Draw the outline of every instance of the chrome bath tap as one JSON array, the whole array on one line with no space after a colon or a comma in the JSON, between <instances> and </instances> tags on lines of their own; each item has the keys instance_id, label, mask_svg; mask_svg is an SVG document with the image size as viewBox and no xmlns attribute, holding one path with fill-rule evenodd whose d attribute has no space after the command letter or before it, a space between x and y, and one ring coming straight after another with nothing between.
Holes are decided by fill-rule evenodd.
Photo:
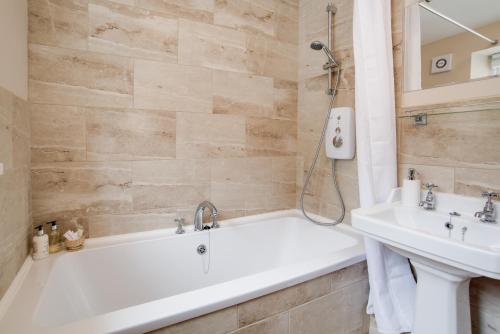
<instances>
[{"instance_id":1,"label":"chrome bath tap","mask_svg":"<svg viewBox=\"0 0 500 334\"><path fill-rule=\"evenodd\" d=\"M426 195L425 200L420 202L419 206L425 209L426 210L434 210L435 208L435 196L433 192L432 193L433 188L439 187L438 186L431 183L426 183L425 186L427 190L428 191Z\"/></svg>"},{"instance_id":2,"label":"chrome bath tap","mask_svg":"<svg viewBox=\"0 0 500 334\"><path fill-rule=\"evenodd\" d=\"M496 223L496 212L494 204L492 200L494 198L498 198L499 194L495 192L483 192L481 197L487 197L487 201L483 209L483 211L476 212L474 215L475 217L480 218L480 221L486 223Z\"/></svg>"},{"instance_id":3,"label":"chrome bath tap","mask_svg":"<svg viewBox=\"0 0 500 334\"><path fill-rule=\"evenodd\" d=\"M205 209L207 208L210 210L210 214L212 222L212 224L209 228L218 228L219 224L217 222L217 215L218 213L216 208L211 202L207 201L203 201L203 202L199 204L195 212L194 225L194 230L197 231L201 231L204 229L203 224L203 214Z\"/></svg>"}]
</instances>

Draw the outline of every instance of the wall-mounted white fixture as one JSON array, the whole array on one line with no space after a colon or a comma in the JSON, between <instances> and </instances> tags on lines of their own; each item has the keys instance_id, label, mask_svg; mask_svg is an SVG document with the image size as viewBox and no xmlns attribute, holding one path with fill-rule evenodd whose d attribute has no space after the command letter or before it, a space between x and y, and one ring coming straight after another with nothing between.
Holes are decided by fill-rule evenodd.
<instances>
[{"instance_id":1,"label":"wall-mounted white fixture","mask_svg":"<svg viewBox=\"0 0 500 334\"><path fill-rule=\"evenodd\" d=\"M492 223L493 213L500 210L500 204L488 200L489 205L484 205L484 199L443 193L435 193L436 199L435 211L401 206L401 189L395 189L387 202L368 208L356 209L351 212L353 226L367 236L379 241L395 251L409 258L416 269L418 280L417 285L416 312L412 334L471 334L471 328L469 298L469 282L472 277L484 276L500 280L500 227ZM498 195L495 193L483 193L488 199Z\"/></svg>"},{"instance_id":2,"label":"wall-mounted white fixture","mask_svg":"<svg viewBox=\"0 0 500 334\"><path fill-rule=\"evenodd\" d=\"M326 145L325 149L327 157L331 159L353 159L355 151L355 121L353 109L349 107L341 107L337 108L333 108L331 112L326 135L325 145Z\"/></svg>"},{"instance_id":3,"label":"wall-mounted white fixture","mask_svg":"<svg viewBox=\"0 0 500 334\"><path fill-rule=\"evenodd\" d=\"M452 58L453 60L452 54L445 54L432 58L431 71L432 74L450 71L452 70Z\"/></svg>"},{"instance_id":4,"label":"wall-mounted white fixture","mask_svg":"<svg viewBox=\"0 0 500 334\"><path fill-rule=\"evenodd\" d=\"M0 176L4 174L4 164L0 162Z\"/></svg>"}]
</instances>

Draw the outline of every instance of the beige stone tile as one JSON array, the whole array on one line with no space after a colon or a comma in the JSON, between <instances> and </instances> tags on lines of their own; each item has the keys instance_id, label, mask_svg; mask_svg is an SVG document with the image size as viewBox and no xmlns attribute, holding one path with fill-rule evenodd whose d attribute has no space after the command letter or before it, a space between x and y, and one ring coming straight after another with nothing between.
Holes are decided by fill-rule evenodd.
<instances>
[{"instance_id":1,"label":"beige stone tile","mask_svg":"<svg viewBox=\"0 0 500 334\"><path fill-rule=\"evenodd\" d=\"M491 191L500 192L500 170L477 169L467 168L456 168L454 182L455 193L461 194L469 196L478 197L485 191Z\"/></svg>"},{"instance_id":2,"label":"beige stone tile","mask_svg":"<svg viewBox=\"0 0 500 334\"><path fill-rule=\"evenodd\" d=\"M210 197L213 202L217 203L217 207L225 211L237 211L242 209L249 210L265 210L270 205L268 201L269 196L264 195L272 192L272 185L268 184L248 183L249 184L228 182L212 182Z\"/></svg>"},{"instance_id":3,"label":"beige stone tile","mask_svg":"<svg viewBox=\"0 0 500 334\"><path fill-rule=\"evenodd\" d=\"M298 6L296 3L278 0L274 0L275 14L275 19L274 21L275 25L274 29L276 38L279 40L294 44L298 44L299 38L299 11Z\"/></svg>"},{"instance_id":4,"label":"beige stone tile","mask_svg":"<svg viewBox=\"0 0 500 334\"><path fill-rule=\"evenodd\" d=\"M275 17L274 8L269 8L269 6L262 6L258 1L238 0L227 1L223 0L216 0L215 3L214 24L218 25L225 26L240 30L255 31L267 34L273 36L275 35Z\"/></svg>"},{"instance_id":5,"label":"beige stone tile","mask_svg":"<svg viewBox=\"0 0 500 334\"><path fill-rule=\"evenodd\" d=\"M86 138L85 113L83 109L79 107L35 104L31 104L31 123L32 129L31 146L32 162L81 161L86 160Z\"/></svg>"},{"instance_id":6,"label":"beige stone tile","mask_svg":"<svg viewBox=\"0 0 500 334\"><path fill-rule=\"evenodd\" d=\"M289 189L285 190L291 193L279 194L273 194L268 200L267 208L267 212L277 211L281 210L296 209L296 194L291 192L293 190Z\"/></svg>"},{"instance_id":7,"label":"beige stone tile","mask_svg":"<svg viewBox=\"0 0 500 334\"><path fill-rule=\"evenodd\" d=\"M331 277L332 281L332 285L331 289L334 291L353 285L355 283L368 279L368 272L367 265L365 261L358 263L337 271L333 273Z\"/></svg>"},{"instance_id":8,"label":"beige stone tile","mask_svg":"<svg viewBox=\"0 0 500 334\"><path fill-rule=\"evenodd\" d=\"M295 183L296 173L296 157L273 157L272 160L272 174L273 182L286 183Z\"/></svg>"},{"instance_id":9,"label":"beige stone tile","mask_svg":"<svg viewBox=\"0 0 500 334\"><path fill-rule=\"evenodd\" d=\"M258 76L233 72L219 71L213 71L213 89L214 99L213 112L217 114L232 114L259 117L270 117L273 111L273 105L274 101L273 94L273 82L272 78Z\"/></svg>"},{"instance_id":10,"label":"beige stone tile","mask_svg":"<svg viewBox=\"0 0 500 334\"><path fill-rule=\"evenodd\" d=\"M204 114L186 113L177 113L177 136L176 141L178 158L211 158L240 157L245 156L245 118L241 116L231 115Z\"/></svg>"},{"instance_id":11,"label":"beige stone tile","mask_svg":"<svg viewBox=\"0 0 500 334\"><path fill-rule=\"evenodd\" d=\"M342 65L342 69L340 78L339 89L354 90L355 86L355 81L354 60L354 56L352 48L345 49L340 49L335 51L336 58Z\"/></svg>"},{"instance_id":12,"label":"beige stone tile","mask_svg":"<svg viewBox=\"0 0 500 334\"><path fill-rule=\"evenodd\" d=\"M160 13L134 7L122 5L105 0L91 0L89 6L89 49L94 51L133 57L150 59L171 62L177 62L177 20Z\"/></svg>"},{"instance_id":13,"label":"beige stone tile","mask_svg":"<svg viewBox=\"0 0 500 334\"><path fill-rule=\"evenodd\" d=\"M446 166L497 168L500 160L500 150L496 149L500 146L500 110L489 110L465 113L437 115L429 116L427 126L415 126L412 118L399 118L400 135L399 162L404 163L427 164Z\"/></svg>"},{"instance_id":14,"label":"beige stone tile","mask_svg":"<svg viewBox=\"0 0 500 334\"><path fill-rule=\"evenodd\" d=\"M203 201L209 198L210 192L210 186L201 184L202 185L134 185L132 190L133 202L133 208L135 211L150 212L162 212L166 209L173 211L182 208L190 207L194 211L197 205Z\"/></svg>"},{"instance_id":15,"label":"beige stone tile","mask_svg":"<svg viewBox=\"0 0 500 334\"><path fill-rule=\"evenodd\" d=\"M66 221L74 217L82 217L101 214L108 214L129 212L132 207L132 197L130 189L131 183L131 173L130 162L108 162L104 163L92 162L65 162L57 163L33 164L31 173L32 183L32 199L34 222L44 222L52 220Z\"/></svg>"},{"instance_id":16,"label":"beige stone tile","mask_svg":"<svg viewBox=\"0 0 500 334\"><path fill-rule=\"evenodd\" d=\"M110 1L121 4L126 5L135 5L135 0L108 0Z\"/></svg>"},{"instance_id":17,"label":"beige stone tile","mask_svg":"<svg viewBox=\"0 0 500 334\"><path fill-rule=\"evenodd\" d=\"M32 43L57 46L74 49L81 49L85 50L87 46L88 18L87 4L88 6L88 0L29 0L28 4L29 28L29 42Z\"/></svg>"},{"instance_id":18,"label":"beige stone tile","mask_svg":"<svg viewBox=\"0 0 500 334\"><path fill-rule=\"evenodd\" d=\"M221 209L225 211L237 211L241 209L250 210L268 210L270 207L270 197L272 193L272 158L240 158L238 159L216 159L211 161L211 198L217 205Z\"/></svg>"},{"instance_id":19,"label":"beige stone tile","mask_svg":"<svg viewBox=\"0 0 500 334\"><path fill-rule=\"evenodd\" d=\"M268 317L285 311L325 295L330 291L330 276L326 275L274 293L255 299L249 301L242 304L238 305L239 322L239 326L242 327Z\"/></svg>"},{"instance_id":20,"label":"beige stone tile","mask_svg":"<svg viewBox=\"0 0 500 334\"><path fill-rule=\"evenodd\" d=\"M163 209L191 208L193 210L201 202L209 198L210 192L210 166L205 160L186 160L179 159L175 160L145 161L132 162L133 198L133 206L135 211L157 211Z\"/></svg>"},{"instance_id":21,"label":"beige stone tile","mask_svg":"<svg viewBox=\"0 0 500 334\"><path fill-rule=\"evenodd\" d=\"M177 226L177 223L173 221L176 217L176 213L137 213L123 215L119 214L113 215L105 215L91 216L87 218L89 229L89 237L93 238L119 234L132 233L152 230L157 229L172 228Z\"/></svg>"},{"instance_id":22,"label":"beige stone tile","mask_svg":"<svg viewBox=\"0 0 500 334\"><path fill-rule=\"evenodd\" d=\"M273 120L262 118L257 118L252 117L247 118L246 129L246 142L248 154L253 156L262 155L293 155L296 151L297 133L296 122L285 120Z\"/></svg>"},{"instance_id":23,"label":"beige stone tile","mask_svg":"<svg viewBox=\"0 0 500 334\"><path fill-rule=\"evenodd\" d=\"M470 293L471 315L472 321L473 333L494 333L500 329L500 285L497 280L482 277L471 280Z\"/></svg>"},{"instance_id":24,"label":"beige stone tile","mask_svg":"<svg viewBox=\"0 0 500 334\"><path fill-rule=\"evenodd\" d=\"M261 72L264 52L264 45L253 41L246 33L229 28L200 23L181 19L179 22L179 38L178 55L180 64L199 66L222 70L259 74Z\"/></svg>"},{"instance_id":25,"label":"beige stone tile","mask_svg":"<svg viewBox=\"0 0 500 334\"><path fill-rule=\"evenodd\" d=\"M438 185L437 191L441 192L452 193L454 192L454 170L450 167L446 167L427 165L399 164L398 169L398 175L399 185L401 186L404 180L408 177L408 168L414 168L417 174L417 178L420 179L422 184L429 182Z\"/></svg>"},{"instance_id":26,"label":"beige stone tile","mask_svg":"<svg viewBox=\"0 0 500 334\"><path fill-rule=\"evenodd\" d=\"M13 107L12 122L13 127L16 132L20 135L26 138L31 138L31 128L30 111L29 107L30 105L27 101L20 98L16 96L14 99Z\"/></svg>"},{"instance_id":27,"label":"beige stone tile","mask_svg":"<svg viewBox=\"0 0 500 334\"><path fill-rule=\"evenodd\" d=\"M175 112L125 109L106 109L86 108L87 126L87 159L91 161L108 160L131 160L148 159L171 158L175 157Z\"/></svg>"},{"instance_id":28,"label":"beige stone tile","mask_svg":"<svg viewBox=\"0 0 500 334\"><path fill-rule=\"evenodd\" d=\"M247 158L225 159L214 159L210 161L211 177L211 182L223 182L247 184L268 184L272 181L273 173L272 167L273 165L273 159L262 157L256 158ZM280 172L276 171L276 175Z\"/></svg>"},{"instance_id":29,"label":"beige stone tile","mask_svg":"<svg viewBox=\"0 0 500 334\"><path fill-rule=\"evenodd\" d=\"M289 317L288 313L283 313L276 316L268 318L245 327L238 329L230 334L260 334L264 333L269 334L289 334Z\"/></svg>"},{"instance_id":30,"label":"beige stone tile","mask_svg":"<svg viewBox=\"0 0 500 334\"><path fill-rule=\"evenodd\" d=\"M132 61L125 58L88 52L71 50L31 44L29 50L29 93L31 101L37 103L89 106L108 106L119 107L130 106L132 102Z\"/></svg>"},{"instance_id":31,"label":"beige stone tile","mask_svg":"<svg viewBox=\"0 0 500 334\"><path fill-rule=\"evenodd\" d=\"M181 18L188 19L193 21L209 23L213 23L214 1L216 0L192 0L188 1L182 0L135 0L137 6L161 12L169 15L175 18Z\"/></svg>"},{"instance_id":32,"label":"beige stone tile","mask_svg":"<svg viewBox=\"0 0 500 334\"><path fill-rule=\"evenodd\" d=\"M231 307L189 320L151 332L149 333L160 334L189 334L193 333L200 334L222 334L227 333L237 328L237 311L236 307Z\"/></svg>"},{"instance_id":33,"label":"beige stone tile","mask_svg":"<svg viewBox=\"0 0 500 334\"><path fill-rule=\"evenodd\" d=\"M341 290L314 300L309 303L296 307L290 311L290 334L300 334L304 333L313 334L322 334L326 333L337 334L343 334L344 330L345 312L343 311L348 300L347 295Z\"/></svg>"},{"instance_id":34,"label":"beige stone tile","mask_svg":"<svg viewBox=\"0 0 500 334\"><path fill-rule=\"evenodd\" d=\"M13 134L13 130L10 122L8 123L0 119L0 141L3 145L0 145L0 160L4 165L5 170L12 168L13 162L13 143L12 138Z\"/></svg>"},{"instance_id":35,"label":"beige stone tile","mask_svg":"<svg viewBox=\"0 0 500 334\"><path fill-rule=\"evenodd\" d=\"M132 178L135 185L172 185L195 184L208 184L210 181L210 163L204 159L172 159L170 160L142 161L132 161Z\"/></svg>"},{"instance_id":36,"label":"beige stone tile","mask_svg":"<svg viewBox=\"0 0 500 334\"><path fill-rule=\"evenodd\" d=\"M28 240L31 235L31 229L28 215L25 213L26 208L17 206L8 208L5 212L0 212L2 217L6 217L4 224L0 224L0 231L2 234L2 243L0 246L0 265L2 269L0 276L0 296L3 296L16 276L19 269L23 264L29 253L29 249ZM0 180L0 188L9 191L10 195L15 194L15 199L20 203L25 204L25 202L19 202L19 200L25 200L20 195L28 189L22 189L17 188L17 192L13 193L16 188L12 188L4 189ZM6 234L6 229L12 228L12 233ZM10 197L14 200L14 195Z\"/></svg>"},{"instance_id":37,"label":"beige stone tile","mask_svg":"<svg viewBox=\"0 0 500 334\"><path fill-rule=\"evenodd\" d=\"M162 63L150 61L135 60L134 83L134 99L135 107L146 109L161 109L173 111L187 111L197 113L208 113L212 111L212 72L208 69L196 67Z\"/></svg>"},{"instance_id":38,"label":"beige stone tile","mask_svg":"<svg viewBox=\"0 0 500 334\"><path fill-rule=\"evenodd\" d=\"M295 121L297 120L298 96L298 88L296 82L277 79L275 79L273 84L274 90L274 103L273 114L272 118L285 119Z\"/></svg>"},{"instance_id":39,"label":"beige stone tile","mask_svg":"<svg viewBox=\"0 0 500 334\"><path fill-rule=\"evenodd\" d=\"M345 313L343 323L344 329L344 333L366 333L366 328L368 327L369 317L366 313L366 306L368 301L369 287L368 279L367 279L354 283L343 290L347 296L347 301L343 309Z\"/></svg>"},{"instance_id":40,"label":"beige stone tile","mask_svg":"<svg viewBox=\"0 0 500 334\"><path fill-rule=\"evenodd\" d=\"M279 207L284 208L289 207L291 208L296 206L293 204L297 186L296 181L296 158L292 156L293 157L276 157L272 159L272 176L273 184L272 197L269 201L272 207Z\"/></svg>"},{"instance_id":41,"label":"beige stone tile","mask_svg":"<svg viewBox=\"0 0 500 334\"><path fill-rule=\"evenodd\" d=\"M359 207L359 191L357 173L357 162L354 160L337 160L335 163L337 181L345 203L348 210ZM320 189L320 197L333 204L340 206L340 202L333 184L333 179L330 159L324 159L326 166L319 171L321 179L320 182L321 186Z\"/></svg>"},{"instance_id":42,"label":"beige stone tile","mask_svg":"<svg viewBox=\"0 0 500 334\"><path fill-rule=\"evenodd\" d=\"M15 96L10 92L2 87L0 87L0 121L1 121L7 124L11 124L12 122L12 116L14 108L14 104Z\"/></svg>"},{"instance_id":43,"label":"beige stone tile","mask_svg":"<svg viewBox=\"0 0 500 334\"><path fill-rule=\"evenodd\" d=\"M341 334L348 333L367 333L362 330L367 328L368 318L365 311L368 295L368 280L363 280L343 289L336 291L290 310L290 333L306 333L310 334L337 333Z\"/></svg>"},{"instance_id":44,"label":"beige stone tile","mask_svg":"<svg viewBox=\"0 0 500 334\"><path fill-rule=\"evenodd\" d=\"M263 42L265 46L265 61L263 64L261 74L265 76L291 81L298 81L298 48L296 44L294 44L278 40L267 37L263 37L261 43Z\"/></svg>"},{"instance_id":45,"label":"beige stone tile","mask_svg":"<svg viewBox=\"0 0 500 334\"><path fill-rule=\"evenodd\" d=\"M218 221L222 221L224 220L237 218L254 214L256 213L249 213L249 211L243 210L231 210L221 209L218 205ZM207 217L204 217L206 223L208 222Z\"/></svg>"},{"instance_id":46,"label":"beige stone tile","mask_svg":"<svg viewBox=\"0 0 500 334\"><path fill-rule=\"evenodd\" d=\"M4 165L4 172L0 179L0 227L0 298L4 295L18 271L24 262L28 253L29 247L28 243L32 232L30 221L30 173L29 169L30 161L30 128L28 104L5 89L0 88L0 160Z\"/></svg>"}]
</instances>

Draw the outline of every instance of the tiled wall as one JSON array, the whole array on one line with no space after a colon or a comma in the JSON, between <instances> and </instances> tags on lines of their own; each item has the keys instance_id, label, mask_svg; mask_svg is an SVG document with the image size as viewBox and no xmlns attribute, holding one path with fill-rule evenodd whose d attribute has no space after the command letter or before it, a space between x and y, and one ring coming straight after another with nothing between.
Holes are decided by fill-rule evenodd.
<instances>
[{"instance_id":1,"label":"tiled wall","mask_svg":"<svg viewBox=\"0 0 500 334\"><path fill-rule=\"evenodd\" d=\"M33 216L35 223L56 219L63 223L76 216L88 228L91 236L98 236L171 226L177 211L190 222L196 205L204 199L212 200L224 218L295 207L297 132L297 67L298 5L295 0L233 1L207 0L184 1L176 0L29 0L29 98L31 103L32 139Z\"/></svg>"},{"instance_id":2,"label":"tiled wall","mask_svg":"<svg viewBox=\"0 0 500 334\"><path fill-rule=\"evenodd\" d=\"M256 299L174 325L150 332L156 334L260 334L264 333L283 334L368 334L369 319L365 311L368 293L367 263L363 262L338 271Z\"/></svg>"},{"instance_id":3,"label":"tiled wall","mask_svg":"<svg viewBox=\"0 0 500 334\"><path fill-rule=\"evenodd\" d=\"M328 36L326 7L330 0L301 0L299 8L299 56L298 89L299 93L298 114L298 143L297 154L298 158L297 195L300 195L304 179L312 161L314 152L323 126L324 118L330 102L330 96L326 95L327 85L327 75L321 66L327 61L324 53L310 49L310 43L315 40L319 40L327 44ZM333 2L337 8L333 21L333 50L337 60L342 64L342 71L338 95L334 106L343 106L354 107L354 65L352 39L353 0L338 0ZM340 213L339 201L337 197L333 186L330 160L325 157L323 145L318 163L305 196L305 205L306 209L330 218L336 218ZM346 222L350 223L349 211L359 206L357 171L356 160L337 160L337 179L343 195L347 209Z\"/></svg>"},{"instance_id":4,"label":"tiled wall","mask_svg":"<svg viewBox=\"0 0 500 334\"><path fill-rule=\"evenodd\" d=\"M4 174L0 176L0 298L3 296L28 254L28 240L31 235L30 212L30 128L28 103L0 86L0 162L4 164Z\"/></svg>"},{"instance_id":5,"label":"tiled wall","mask_svg":"<svg viewBox=\"0 0 500 334\"><path fill-rule=\"evenodd\" d=\"M479 197L481 192L487 190L500 191L500 96L491 98L460 103L405 110L398 107L398 156L400 180L404 177L409 167L414 167L418 172L422 182L433 182L439 186L438 191L455 193ZM500 332L500 285L498 281L483 278L471 280L471 310L474 334L487 334ZM402 0L393 0L393 19L396 80L398 101L401 95L402 25ZM407 116L423 112L429 113L427 126L416 126L413 119Z\"/></svg>"}]
</instances>

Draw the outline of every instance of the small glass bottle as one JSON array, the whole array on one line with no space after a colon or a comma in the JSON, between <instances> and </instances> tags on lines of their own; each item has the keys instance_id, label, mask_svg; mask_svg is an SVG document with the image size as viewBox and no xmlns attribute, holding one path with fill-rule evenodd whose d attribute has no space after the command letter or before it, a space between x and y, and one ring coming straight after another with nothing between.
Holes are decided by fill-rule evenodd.
<instances>
[{"instance_id":1,"label":"small glass bottle","mask_svg":"<svg viewBox=\"0 0 500 334\"><path fill-rule=\"evenodd\" d=\"M61 241L61 234L58 228L56 221L52 221L48 223L46 223L51 225L51 229L49 233L49 253L55 253L59 252L62 248Z\"/></svg>"},{"instance_id":2,"label":"small glass bottle","mask_svg":"<svg viewBox=\"0 0 500 334\"><path fill-rule=\"evenodd\" d=\"M33 249L32 256L34 260L40 260L49 256L48 245L49 244L48 240L48 236L44 233L42 224L36 227L37 232L36 233L34 237L33 235Z\"/></svg>"}]
</instances>

